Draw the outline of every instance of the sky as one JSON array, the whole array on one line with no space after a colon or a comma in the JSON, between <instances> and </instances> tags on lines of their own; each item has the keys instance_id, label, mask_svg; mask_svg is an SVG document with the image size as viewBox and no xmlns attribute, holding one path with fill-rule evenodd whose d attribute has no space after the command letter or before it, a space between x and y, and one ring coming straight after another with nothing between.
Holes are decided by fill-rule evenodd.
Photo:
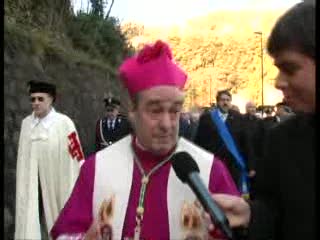
<instances>
[{"instance_id":1,"label":"sky","mask_svg":"<svg viewBox=\"0 0 320 240\"><path fill-rule=\"evenodd\" d=\"M188 19L199 16L202 16L214 11L223 10L257 9L270 9L279 8L286 9L301 1L299 0L160 0L114 0L114 4L110 15L117 17L122 22L132 21L141 23L147 26L156 26L179 25L185 23ZM75 11L82 9L86 11L89 0L70 0L73 4Z\"/></svg>"}]
</instances>

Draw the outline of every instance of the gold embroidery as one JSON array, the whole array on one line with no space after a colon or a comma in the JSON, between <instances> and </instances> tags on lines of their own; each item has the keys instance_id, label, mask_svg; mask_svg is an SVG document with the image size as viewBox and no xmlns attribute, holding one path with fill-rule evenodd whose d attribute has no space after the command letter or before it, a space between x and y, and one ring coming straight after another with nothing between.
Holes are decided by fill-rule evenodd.
<instances>
[{"instance_id":1,"label":"gold embroidery","mask_svg":"<svg viewBox=\"0 0 320 240\"><path fill-rule=\"evenodd\" d=\"M205 221L203 217L203 213L204 214L202 210L197 204L193 203L184 202L182 207L181 214L181 223L183 232L183 236L182 239L185 240L201 240L208 239L208 232Z\"/></svg>"}]
</instances>

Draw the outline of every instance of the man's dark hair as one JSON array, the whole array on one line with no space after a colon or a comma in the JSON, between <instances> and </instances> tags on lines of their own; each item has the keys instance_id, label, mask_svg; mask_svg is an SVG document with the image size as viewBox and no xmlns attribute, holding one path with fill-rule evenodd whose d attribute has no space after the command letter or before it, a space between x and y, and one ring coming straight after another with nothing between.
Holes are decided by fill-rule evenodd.
<instances>
[{"instance_id":1,"label":"man's dark hair","mask_svg":"<svg viewBox=\"0 0 320 240\"><path fill-rule=\"evenodd\" d=\"M287 105L283 102L279 102L274 106L277 107L285 106Z\"/></svg>"},{"instance_id":2,"label":"man's dark hair","mask_svg":"<svg viewBox=\"0 0 320 240\"><path fill-rule=\"evenodd\" d=\"M230 92L228 91L230 90L220 90L222 91L218 91L216 97L216 102L218 102L221 96L222 95L226 95L230 97L232 100L232 96Z\"/></svg>"},{"instance_id":3,"label":"man's dark hair","mask_svg":"<svg viewBox=\"0 0 320 240\"><path fill-rule=\"evenodd\" d=\"M264 111L266 114L270 114L274 111L273 108L269 107L266 107Z\"/></svg>"},{"instance_id":4,"label":"man's dark hair","mask_svg":"<svg viewBox=\"0 0 320 240\"><path fill-rule=\"evenodd\" d=\"M311 3L307 3L303 2L297 4L289 10L282 16L278 20L275 25L268 39L267 48L270 55L273 56L285 50L291 50L296 51L309 57L315 60L315 5Z\"/></svg>"}]
</instances>

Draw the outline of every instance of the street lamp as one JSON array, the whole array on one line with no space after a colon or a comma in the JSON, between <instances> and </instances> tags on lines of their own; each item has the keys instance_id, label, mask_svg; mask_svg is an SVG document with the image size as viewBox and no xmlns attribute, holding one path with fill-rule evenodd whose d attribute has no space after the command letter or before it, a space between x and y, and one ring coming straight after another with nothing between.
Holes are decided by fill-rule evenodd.
<instances>
[{"instance_id":1,"label":"street lamp","mask_svg":"<svg viewBox=\"0 0 320 240\"><path fill-rule=\"evenodd\" d=\"M263 82L264 84L263 73L263 48L262 37L262 33L261 31L257 31L253 33L260 35L260 42L261 54L260 58L261 56L261 76L262 92L262 115L263 115L264 97L264 86Z\"/></svg>"},{"instance_id":2,"label":"street lamp","mask_svg":"<svg viewBox=\"0 0 320 240\"><path fill-rule=\"evenodd\" d=\"M212 102L211 93L212 95L212 87L211 89L212 82L212 78L210 75L210 95L209 106L211 106Z\"/></svg>"}]
</instances>

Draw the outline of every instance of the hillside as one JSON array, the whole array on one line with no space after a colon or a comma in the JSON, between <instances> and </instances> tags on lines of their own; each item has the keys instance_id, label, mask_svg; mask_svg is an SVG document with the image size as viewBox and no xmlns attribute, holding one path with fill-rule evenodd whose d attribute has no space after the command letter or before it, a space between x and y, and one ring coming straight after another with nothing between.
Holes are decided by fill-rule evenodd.
<instances>
[{"instance_id":1,"label":"hillside","mask_svg":"<svg viewBox=\"0 0 320 240\"><path fill-rule=\"evenodd\" d=\"M124 103L128 99L117 78L116 69L124 57L130 54L131 50L120 30L118 20L112 17L108 18L97 12L82 12L74 14L69 0L5 0L4 35L4 97L5 101L4 134L5 156L4 164L5 170L4 225L5 239L13 239L14 227L16 162L20 128L22 119L31 113L31 108L26 83L33 79L47 81L57 85L57 99L55 106L57 111L67 114L74 122L79 133L81 141L86 157L94 151L95 135L95 126L97 119L104 114L104 106L103 99L109 93L119 96Z\"/></svg>"},{"instance_id":2,"label":"hillside","mask_svg":"<svg viewBox=\"0 0 320 240\"><path fill-rule=\"evenodd\" d=\"M262 33L263 46L264 84L265 89L270 89L270 85L273 85L277 71L273 64L272 60L267 54L265 49L267 38L276 19L283 11L278 11L262 11L258 12L248 11L233 11L217 12L188 21L185 25L168 28L155 28L147 27L134 23L127 23L122 25L122 29L127 35L132 45L138 50L145 43L151 42L157 39L162 39L169 42L172 48L176 61L189 73L189 81L187 87L186 109L196 106L206 106L215 101L215 97L217 90L231 88L232 93L239 94L245 98L254 100L257 104L261 104L261 58L260 35L253 33L260 30Z\"/></svg>"}]
</instances>

